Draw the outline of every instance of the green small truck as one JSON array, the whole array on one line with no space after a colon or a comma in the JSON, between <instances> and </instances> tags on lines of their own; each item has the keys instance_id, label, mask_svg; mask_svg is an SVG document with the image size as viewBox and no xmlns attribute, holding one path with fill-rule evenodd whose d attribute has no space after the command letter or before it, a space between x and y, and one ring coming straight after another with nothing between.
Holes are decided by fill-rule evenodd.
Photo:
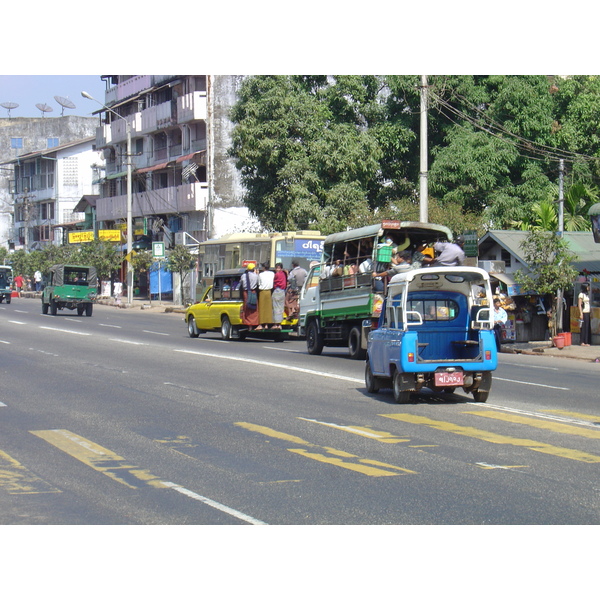
<instances>
[{"instance_id":1,"label":"green small truck","mask_svg":"<svg viewBox=\"0 0 600 600\"><path fill-rule=\"evenodd\" d=\"M89 266L56 264L50 268L50 280L44 289L42 295L42 313L56 315L58 310L63 308L76 309L78 315L92 316L93 308L97 292L97 277L96 268Z\"/></svg>"},{"instance_id":2,"label":"green small truck","mask_svg":"<svg viewBox=\"0 0 600 600\"><path fill-rule=\"evenodd\" d=\"M8 305L11 301L12 287L13 275L11 266L0 265L0 304L4 299Z\"/></svg>"}]
</instances>

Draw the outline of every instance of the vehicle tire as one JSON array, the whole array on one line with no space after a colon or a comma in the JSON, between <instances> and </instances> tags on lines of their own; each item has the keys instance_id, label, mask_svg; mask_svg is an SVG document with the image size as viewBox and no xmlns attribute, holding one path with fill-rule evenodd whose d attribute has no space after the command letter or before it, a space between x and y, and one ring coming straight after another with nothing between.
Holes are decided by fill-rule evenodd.
<instances>
[{"instance_id":1,"label":"vehicle tire","mask_svg":"<svg viewBox=\"0 0 600 600\"><path fill-rule=\"evenodd\" d=\"M393 393L395 402L399 404L406 404L410 402L410 396L411 392L406 390L402 390L402 376L399 371L395 371L393 378Z\"/></svg>"},{"instance_id":2,"label":"vehicle tire","mask_svg":"<svg viewBox=\"0 0 600 600\"><path fill-rule=\"evenodd\" d=\"M473 391L473 396L475 401L478 402L486 402L489 396L489 391L483 391L475 390L477 391Z\"/></svg>"},{"instance_id":3,"label":"vehicle tire","mask_svg":"<svg viewBox=\"0 0 600 600\"><path fill-rule=\"evenodd\" d=\"M56 316L58 311L58 306L54 299L51 299L50 302L50 312L52 316Z\"/></svg>"},{"instance_id":4,"label":"vehicle tire","mask_svg":"<svg viewBox=\"0 0 600 600\"><path fill-rule=\"evenodd\" d=\"M356 360L364 360L366 356L366 351L361 346L361 342L362 334L360 326L354 326L350 331L348 338L348 347L350 358Z\"/></svg>"},{"instance_id":5,"label":"vehicle tire","mask_svg":"<svg viewBox=\"0 0 600 600\"><path fill-rule=\"evenodd\" d=\"M313 320L308 325L306 334L307 348L308 353L312 355L320 355L324 347L322 337L319 333L317 323Z\"/></svg>"},{"instance_id":6,"label":"vehicle tire","mask_svg":"<svg viewBox=\"0 0 600 600\"><path fill-rule=\"evenodd\" d=\"M193 338L197 338L199 335L198 329L197 329L194 317L190 316L187 323L189 337Z\"/></svg>"},{"instance_id":7,"label":"vehicle tire","mask_svg":"<svg viewBox=\"0 0 600 600\"><path fill-rule=\"evenodd\" d=\"M47 303L43 303L42 301L42 314L47 315L49 310L49 306Z\"/></svg>"},{"instance_id":8,"label":"vehicle tire","mask_svg":"<svg viewBox=\"0 0 600 600\"><path fill-rule=\"evenodd\" d=\"M82 316L85 310L83 306L78 306L77 309L77 314L78 316Z\"/></svg>"},{"instance_id":9,"label":"vehicle tire","mask_svg":"<svg viewBox=\"0 0 600 600\"><path fill-rule=\"evenodd\" d=\"M11 302L11 297L10 295L6 297L6 304L10 304Z\"/></svg>"},{"instance_id":10,"label":"vehicle tire","mask_svg":"<svg viewBox=\"0 0 600 600\"><path fill-rule=\"evenodd\" d=\"M232 327L229 319L226 315L222 317L221 324L221 338L224 340L230 340L232 336Z\"/></svg>"},{"instance_id":11,"label":"vehicle tire","mask_svg":"<svg viewBox=\"0 0 600 600\"><path fill-rule=\"evenodd\" d=\"M365 383L367 391L370 394L378 392L380 388L379 383L377 379L373 374L370 366L370 362L368 358L367 359L365 369Z\"/></svg>"},{"instance_id":12,"label":"vehicle tire","mask_svg":"<svg viewBox=\"0 0 600 600\"><path fill-rule=\"evenodd\" d=\"M91 317L93 313L93 305L94 304L90 303L86 305L85 309L85 313L87 317Z\"/></svg>"},{"instance_id":13,"label":"vehicle tire","mask_svg":"<svg viewBox=\"0 0 600 600\"><path fill-rule=\"evenodd\" d=\"M4 298L4 296L0 296L0 305L3 302ZM8 302L8 296L7 298L7 304Z\"/></svg>"}]
</instances>

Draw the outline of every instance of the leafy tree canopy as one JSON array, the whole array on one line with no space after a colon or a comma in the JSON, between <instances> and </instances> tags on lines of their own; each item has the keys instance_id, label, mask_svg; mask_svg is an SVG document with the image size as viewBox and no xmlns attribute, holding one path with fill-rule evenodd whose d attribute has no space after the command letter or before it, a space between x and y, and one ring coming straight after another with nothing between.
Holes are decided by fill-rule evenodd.
<instances>
[{"instance_id":1,"label":"leafy tree canopy","mask_svg":"<svg viewBox=\"0 0 600 600\"><path fill-rule=\"evenodd\" d=\"M420 164L420 76L258 76L245 79L231 117L235 125L230 152L242 174L248 208L269 229L320 228L324 233L373 222L381 214L418 204ZM591 76L559 77L535 76L461 76L428 76L428 132L430 205L458 208L465 219L477 221L477 228L505 228L539 219L533 207L557 197L559 159L564 158L566 169L565 198L571 186L585 185L592 192L600 184L600 126L600 78ZM590 228L585 219L574 219L569 226ZM578 205L567 213L581 214L584 206Z\"/></svg>"}]
</instances>

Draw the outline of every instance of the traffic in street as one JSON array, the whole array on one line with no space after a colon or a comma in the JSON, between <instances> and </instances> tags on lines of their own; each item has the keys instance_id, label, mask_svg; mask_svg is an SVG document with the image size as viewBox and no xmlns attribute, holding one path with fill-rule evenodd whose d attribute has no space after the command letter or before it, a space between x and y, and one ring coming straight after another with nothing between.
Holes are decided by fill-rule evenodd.
<instances>
[{"instance_id":1,"label":"traffic in street","mask_svg":"<svg viewBox=\"0 0 600 600\"><path fill-rule=\"evenodd\" d=\"M223 341L217 332L190 338L181 314L119 309L97 305L93 316L43 315L39 300L22 298L0 308L0 346L2 350L3 392L0 405L0 515L3 524L595 524L599 523L600 408L597 401L597 364L551 357L501 354L488 402L477 403L464 393L434 394L425 390L412 396L409 404L397 405L391 389L368 395L364 381L364 362L349 359L344 349L327 348L320 357L307 354L304 340L271 341L265 340Z\"/></svg>"}]
</instances>

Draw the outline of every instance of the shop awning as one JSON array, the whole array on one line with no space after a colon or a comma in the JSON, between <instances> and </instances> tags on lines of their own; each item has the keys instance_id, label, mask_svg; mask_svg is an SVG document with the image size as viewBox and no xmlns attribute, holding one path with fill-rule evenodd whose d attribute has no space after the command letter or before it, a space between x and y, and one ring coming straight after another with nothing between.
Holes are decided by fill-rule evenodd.
<instances>
[{"instance_id":1,"label":"shop awning","mask_svg":"<svg viewBox=\"0 0 600 600\"><path fill-rule=\"evenodd\" d=\"M123 171L122 171L115 173L111 173L113 174L106 175L105 179L113 179L127 176L127 170Z\"/></svg>"},{"instance_id":2,"label":"shop awning","mask_svg":"<svg viewBox=\"0 0 600 600\"><path fill-rule=\"evenodd\" d=\"M491 277L495 278L504 283L508 286L514 286L516 283L512 276L510 274L502 273L489 273L490 277Z\"/></svg>"},{"instance_id":3,"label":"shop awning","mask_svg":"<svg viewBox=\"0 0 600 600\"><path fill-rule=\"evenodd\" d=\"M171 162L166 162L155 165L151 167L142 168L136 170L136 173L144 173L162 169L166 168L167 166L173 162L174 161L169 161Z\"/></svg>"},{"instance_id":4,"label":"shop awning","mask_svg":"<svg viewBox=\"0 0 600 600\"><path fill-rule=\"evenodd\" d=\"M176 163L180 163L184 161L189 160L197 156L197 162L201 165L205 165L205 160L206 150L200 150L180 157L176 159Z\"/></svg>"}]
</instances>

